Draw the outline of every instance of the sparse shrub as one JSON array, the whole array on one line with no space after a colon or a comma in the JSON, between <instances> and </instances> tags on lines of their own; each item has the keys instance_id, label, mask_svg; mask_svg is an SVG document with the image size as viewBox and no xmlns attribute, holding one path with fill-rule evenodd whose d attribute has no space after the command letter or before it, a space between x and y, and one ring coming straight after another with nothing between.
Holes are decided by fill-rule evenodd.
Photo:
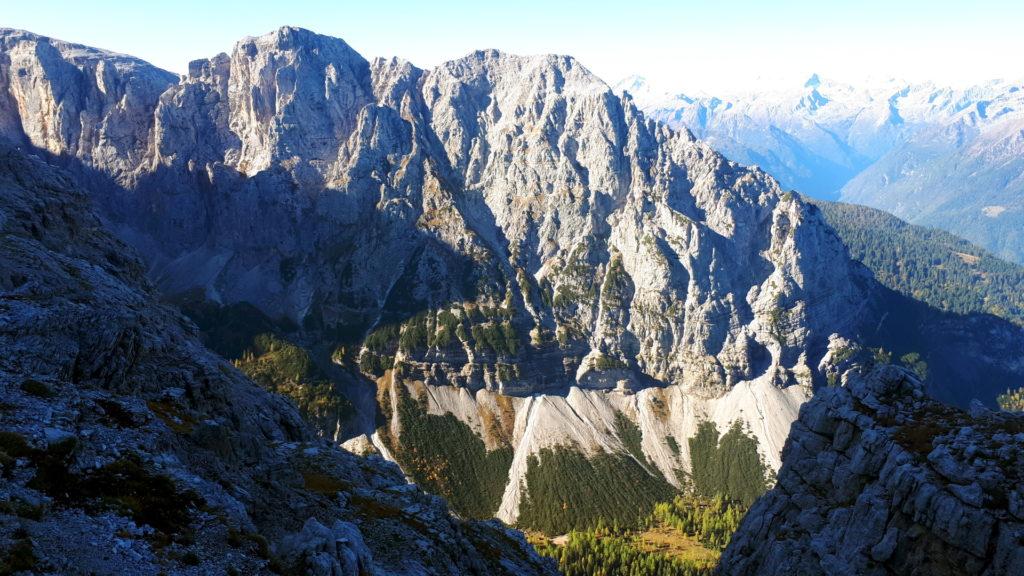
<instances>
[{"instance_id":1,"label":"sparse shrub","mask_svg":"<svg viewBox=\"0 0 1024 576\"><path fill-rule=\"evenodd\" d=\"M677 441L674 436L668 435L665 439L668 446L673 453L677 456L680 454L680 447Z\"/></svg>"},{"instance_id":2,"label":"sparse shrub","mask_svg":"<svg viewBox=\"0 0 1024 576\"><path fill-rule=\"evenodd\" d=\"M611 370L624 369L628 367L627 363L617 358L602 354L596 358L595 364L595 368L600 371L606 371Z\"/></svg>"},{"instance_id":3,"label":"sparse shrub","mask_svg":"<svg viewBox=\"0 0 1024 576\"><path fill-rule=\"evenodd\" d=\"M128 428L136 426L133 414L129 411L120 403L116 401L108 399L100 399L95 402L102 409L103 413L113 425L123 428Z\"/></svg>"},{"instance_id":4,"label":"sparse shrub","mask_svg":"<svg viewBox=\"0 0 1024 576\"><path fill-rule=\"evenodd\" d=\"M0 449L11 457L16 458L30 456L33 452L32 448L21 434L9 431L0 431Z\"/></svg>"},{"instance_id":5,"label":"sparse shrub","mask_svg":"<svg viewBox=\"0 0 1024 576\"><path fill-rule=\"evenodd\" d=\"M32 458L37 467L37 474L30 483L30 487L44 492L61 505L83 508L90 511L112 510L130 517L137 523L150 526L166 535L185 534L191 523L191 510L203 505L202 498L190 490L179 489L171 478L148 471L137 456L129 455L100 468L77 474L70 472L68 468L75 444L70 440L50 446L46 451L38 451Z\"/></svg>"},{"instance_id":6,"label":"sparse shrub","mask_svg":"<svg viewBox=\"0 0 1024 576\"><path fill-rule=\"evenodd\" d=\"M1024 412L1024 388L1019 388L1015 390L1009 390L997 397L997 401L1002 410L1013 412Z\"/></svg>"},{"instance_id":7,"label":"sparse shrub","mask_svg":"<svg viewBox=\"0 0 1024 576\"><path fill-rule=\"evenodd\" d=\"M24 572L34 572L37 567L38 559L36 558L31 540L27 534L22 533L16 535L17 537L3 556L0 556L0 576L6 576Z\"/></svg>"},{"instance_id":8,"label":"sparse shrub","mask_svg":"<svg viewBox=\"0 0 1024 576\"><path fill-rule=\"evenodd\" d=\"M334 477L317 470L303 470L302 475L304 482L304 487L308 490L322 495L333 496L340 492L349 488L349 485Z\"/></svg>"},{"instance_id":9,"label":"sparse shrub","mask_svg":"<svg viewBox=\"0 0 1024 576\"><path fill-rule=\"evenodd\" d=\"M871 349L872 355L872 362L877 365L890 364L892 361L892 353L881 347L877 348Z\"/></svg>"},{"instance_id":10,"label":"sparse shrub","mask_svg":"<svg viewBox=\"0 0 1024 576\"><path fill-rule=\"evenodd\" d=\"M900 361L903 365L915 373L920 380L925 380L928 376L928 364L920 356L917 352L911 352L901 356Z\"/></svg>"}]
</instances>

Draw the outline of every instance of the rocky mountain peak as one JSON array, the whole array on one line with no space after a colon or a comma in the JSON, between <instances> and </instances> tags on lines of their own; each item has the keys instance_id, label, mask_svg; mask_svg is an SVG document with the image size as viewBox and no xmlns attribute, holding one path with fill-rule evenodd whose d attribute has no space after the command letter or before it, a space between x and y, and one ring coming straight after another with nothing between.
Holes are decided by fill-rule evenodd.
<instances>
[{"instance_id":1,"label":"rocky mountain peak","mask_svg":"<svg viewBox=\"0 0 1024 576\"><path fill-rule=\"evenodd\" d=\"M111 173L118 176L134 171L146 158L150 124L139 112L151 114L159 95L178 80L176 76L135 58L53 39L18 30L5 29L0 32L0 77L8 88L0 94L0 122L8 138L24 139L32 145L56 155L67 155L107 166Z\"/></svg>"},{"instance_id":2,"label":"rocky mountain peak","mask_svg":"<svg viewBox=\"0 0 1024 576\"><path fill-rule=\"evenodd\" d=\"M266 35L244 39L237 43L231 57L230 79L228 85L229 127L239 138L241 146L237 151L229 150L226 155L227 164L236 166L243 174L251 176L277 163L289 162L307 166L322 177L337 159L340 146L354 130L356 113L365 105L375 101L370 83L369 63L343 41L298 28L283 27Z\"/></svg>"},{"instance_id":3,"label":"rocky mountain peak","mask_svg":"<svg viewBox=\"0 0 1024 576\"><path fill-rule=\"evenodd\" d=\"M759 376L785 364L783 381L811 382L827 333L850 330L855 322L834 312L860 300L838 243L825 234L819 221L764 173L736 166L688 134L657 126L574 59L564 56L514 56L489 49L424 71L399 60L366 61L341 40L287 27L239 42L231 53L192 63L188 77L81 124L85 141L116 142L131 152L110 157L76 153L74 171L110 175L97 194L123 236L143 249L161 286L173 293L197 289L220 302L249 301L274 317L363 331L392 317L481 298L508 311L508 334L533 334L531 346L515 353L566 356L568 381L609 382L634 370L665 380L715 386ZM9 81L10 117L34 144L56 153L84 139L40 135L53 123L20 110L68 110L68 123L93 113L72 110L72 83L46 94L26 92ZM829 314L809 314L805 298L826 285ZM770 324L809 324L792 342L770 336ZM371 253L375 246L394 257L396 266L380 271ZM433 287L399 298L395 286L411 282ZM610 363L627 372L598 376L593 366ZM803 267L811 261L830 264L827 275ZM622 282L607 283L614 260ZM338 285L327 268L352 279ZM660 318L649 311L677 310ZM477 263L466 278L466 260ZM427 267L422 246L430 246Z\"/></svg>"}]
</instances>

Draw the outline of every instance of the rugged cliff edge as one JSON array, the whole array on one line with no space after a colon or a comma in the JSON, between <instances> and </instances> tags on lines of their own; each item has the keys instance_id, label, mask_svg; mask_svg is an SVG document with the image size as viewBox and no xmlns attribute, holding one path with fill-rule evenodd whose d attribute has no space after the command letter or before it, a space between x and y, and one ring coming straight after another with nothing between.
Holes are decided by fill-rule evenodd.
<instances>
[{"instance_id":1,"label":"rugged cliff edge","mask_svg":"<svg viewBox=\"0 0 1024 576\"><path fill-rule=\"evenodd\" d=\"M1017 574L1024 561L1024 416L992 412L976 404L968 413L927 399L919 382L899 369L884 367L866 373L846 372L842 386L823 389L801 409L783 453L777 486L751 508L721 559L720 574L855 574L859 575L890 574Z\"/></svg>"},{"instance_id":2,"label":"rugged cliff edge","mask_svg":"<svg viewBox=\"0 0 1024 576\"><path fill-rule=\"evenodd\" d=\"M399 360L426 382L527 393L568 387L612 389L618 380L683 384L717 397L735 383L766 375L778 385L811 384L831 332L851 336L860 320L865 280L845 259L843 248L816 214L763 172L734 164L688 134L653 123L570 56L523 57L483 50L425 72L401 60L366 60L340 39L286 27L238 42L231 53L193 62L180 82L140 61L19 31L0 31L0 117L7 136L53 156L88 186L115 232L141 251L158 286L168 295L192 291L218 303L250 302L272 318L288 317L322 341L363 342L371 330L397 325L360 355ZM398 337L421 313L429 335Z\"/></svg>"},{"instance_id":3,"label":"rugged cliff edge","mask_svg":"<svg viewBox=\"0 0 1024 576\"><path fill-rule=\"evenodd\" d=\"M172 308L157 304L133 251L104 231L85 197L66 177L40 160L5 146L0 149L0 385L0 573L28 572L50 574L254 574L277 573L340 574L551 574L554 570L536 555L521 536L494 522L466 522L450 515L444 502L406 483L398 468L377 458L361 459L320 440L287 401L263 391L199 343L194 325Z\"/></svg>"}]
</instances>

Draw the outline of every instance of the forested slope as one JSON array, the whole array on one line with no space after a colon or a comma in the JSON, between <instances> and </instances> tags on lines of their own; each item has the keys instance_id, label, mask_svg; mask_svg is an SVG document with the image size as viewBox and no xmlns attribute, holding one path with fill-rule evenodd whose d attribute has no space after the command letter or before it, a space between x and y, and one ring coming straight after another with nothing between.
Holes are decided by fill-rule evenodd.
<instances>
[{"instance_id":1,"label":"forested slope","mask_svg":"<svg viewBox=\"0 0 1024 576\"><path fill-rule=\"evenodd\" d=\"M821 209L827 221L835 230L849 250L850 256L866 265L885 286L942 310L961 314L988 313L1024 326L1024 292L1020 288L1024 283L1024 267L998 258L986 250L949 232L910 224L886 212L860 205L810 200Z\"/></svg>"}]
</instances>

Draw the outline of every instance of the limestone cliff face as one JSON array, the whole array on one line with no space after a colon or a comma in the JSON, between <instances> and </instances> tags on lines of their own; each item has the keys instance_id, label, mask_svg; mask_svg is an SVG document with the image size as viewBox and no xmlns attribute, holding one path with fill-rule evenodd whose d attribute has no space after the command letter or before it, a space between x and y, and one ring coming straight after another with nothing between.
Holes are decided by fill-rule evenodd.
<instances>
[{"instance_id":1,"label":"limestone cliff face","mask_svg":"<svg viewBox=\"0 0 1024 576\"><path fill-rule=\"evenodd\" d=\"M555 574L518 535L495 523L466 522L450 515L443 501L408 484L396 467L381 460L358 458L319 438L286 400L262 390L198 342L195 326L172 308L159 304L133 251L104 231L83 193L51 165L3 145L0 150L0 411L0 563L8 570L58 574L271 574Z\"/></svg>"},{"instance_id":2,"label":"limestone cliff face","mask_svg":"<svg viewBox=\"0 0 1024 576\"><path fill-rule=\"evenodd\" d=\"M823 389L801 409L783 453L777 486L751 508L721 559L721 574L1016 574L1024 563L1024 417L991 412L977 404L967 413L927 399L920 383L907 373L888 367L867 373L847 372L840 387Z\"/></svg>"},{"instance_id":3,"label":"limestone cliff face","mask_svg":"<svg viewBox=\"0 0 1024 576\"><path fill-rule=\"evenodd\" d=\"M811 384L829 333L853 334L864 298L857 274L816 214L762 173L732 164L690 136L652 123L572 58L478 52L426 72L398 60L368 62L341 41L291 27L240 41L230 54L194 62L180 83L135 61L18 32L3 33L7 135L63 157L79 172L96 171L112 179L99 199L113 227L147 256L153 278L170 294L198 288L216 302L251 301L272 317L285 316L326 331L344 329L348 337L427 311L429 329L436 329L438 311L452 313L467 335L405 351L386 349L432 381L529 392L568 384L610 389L617 380L653 380L721 394L734 384L769 374L776 384ZM104 87L102 69L118 69L125 96ZM487 346L482 329L498 326L509 346ZM95 87L97 104L77 105ZM500 363L518 367L514 375L495 369Z\"/></svg>"},{"instance_id":4,"label":"limestone cliff face","mask_svg":"<svg viewBox=\"0 0 1024 576\"><path fill-rule=\"evenodd\" d=\"M27 141L36 147L56 155L70 155L123 179L147 164L153 126L152 115L159 96L176 81L176 76L135 58L37 36L26 32L5 29L0 32L0 78L5 88L0 95L0 124L8 137L13 135L9 130L21 131Z\"/></svg>"}]
</instances>

